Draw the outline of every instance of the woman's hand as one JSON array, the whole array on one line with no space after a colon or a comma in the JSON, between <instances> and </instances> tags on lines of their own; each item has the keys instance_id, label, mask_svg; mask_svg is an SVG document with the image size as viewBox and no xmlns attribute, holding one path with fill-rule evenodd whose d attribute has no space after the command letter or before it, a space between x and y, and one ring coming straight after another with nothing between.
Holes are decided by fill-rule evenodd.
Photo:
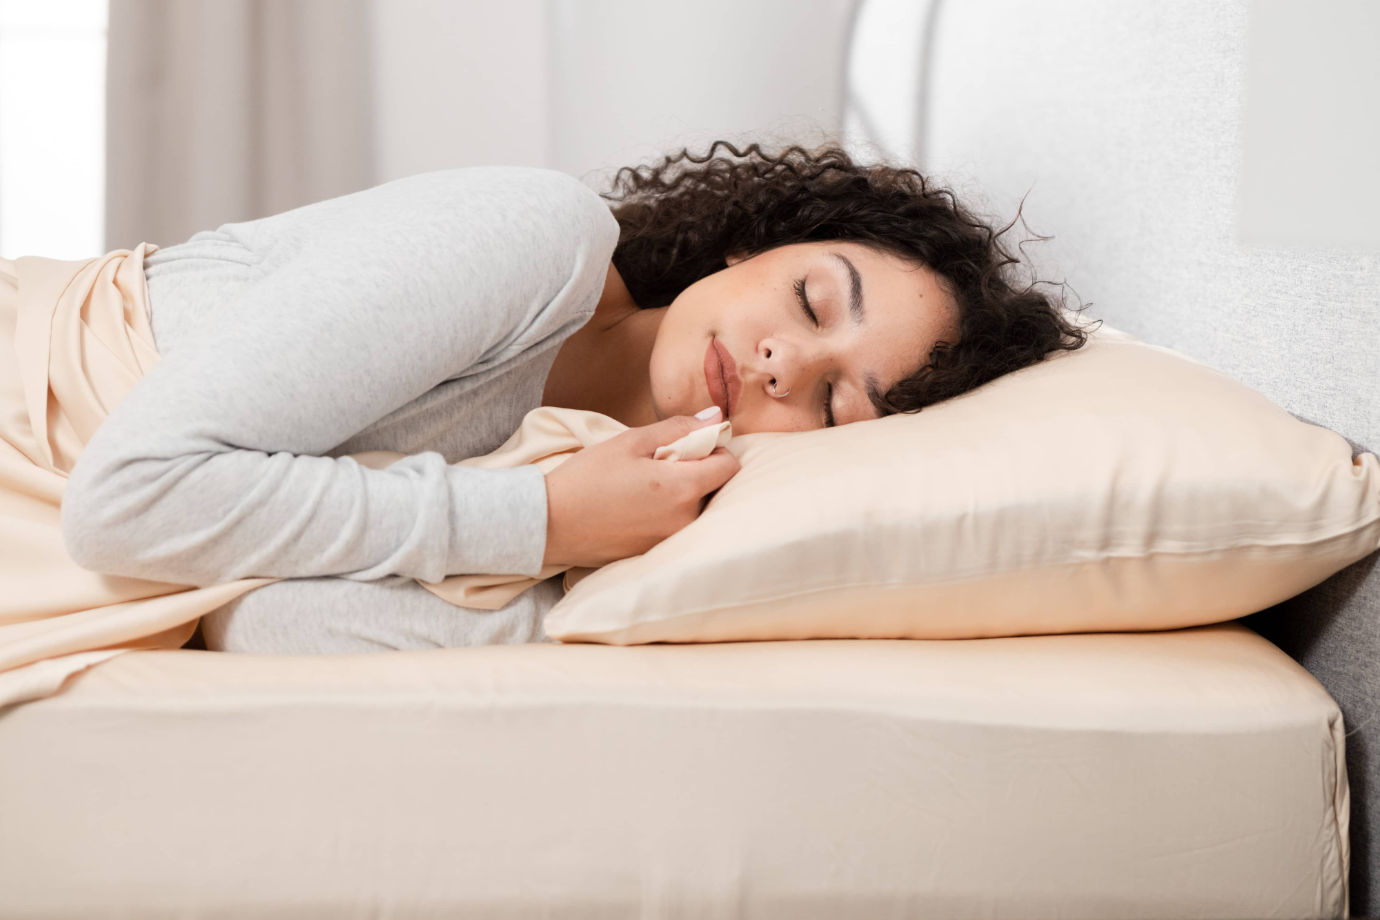
<instances>
[{"instance_id":1,"label":"woman's hand","mask_svg":"<svg viewBox=\"0 0 1380 920\"><path fill-rule=\"evenodd\" d=\"M543 564L594 567L645 552L698 517L708 497L741 468L735 455L720 446L702 460L652 460L655 450L707 424L722 422L718 413L707 422L692 416L677 416L630 430L583 450L545 474L548 505L547 543Z\"/></svg>"}]
</instances>

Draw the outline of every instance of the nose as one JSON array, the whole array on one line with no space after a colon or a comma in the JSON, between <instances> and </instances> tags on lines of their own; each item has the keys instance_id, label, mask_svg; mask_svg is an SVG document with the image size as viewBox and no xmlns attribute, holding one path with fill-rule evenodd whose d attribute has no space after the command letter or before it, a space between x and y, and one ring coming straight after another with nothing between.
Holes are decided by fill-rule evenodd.
<instances>
[{"instance_id":1,"label":"nose","mask_svg":"<svg viewBox=\"0 0 1380 920\"><path fill-rule=\"evenodd\" d=\"M802 391L809 389L808 381L818 373L824 357L819 352L779 338L772 337L760 340L757 350L759 358L756 383L770 398L781 399L793 392L799 386Z\"/></svg>"}]
</instances>

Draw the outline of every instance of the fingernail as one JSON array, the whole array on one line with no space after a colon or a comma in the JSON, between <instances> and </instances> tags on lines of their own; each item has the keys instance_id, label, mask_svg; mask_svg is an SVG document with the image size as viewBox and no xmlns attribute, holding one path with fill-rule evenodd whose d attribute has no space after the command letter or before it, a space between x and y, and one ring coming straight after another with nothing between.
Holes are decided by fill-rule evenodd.
<instances>
[{"instance_id":1,"label":"fingernail","mask_svg":"<svg viewBox=\"0 0 1380 920\"><path fill-rule=\"evenodd\" d=\"M716 405L707 408L695 414L695 418L702 420L709 420L715 417L721 413L720 408Z\"/></svg>"}]
</instances>

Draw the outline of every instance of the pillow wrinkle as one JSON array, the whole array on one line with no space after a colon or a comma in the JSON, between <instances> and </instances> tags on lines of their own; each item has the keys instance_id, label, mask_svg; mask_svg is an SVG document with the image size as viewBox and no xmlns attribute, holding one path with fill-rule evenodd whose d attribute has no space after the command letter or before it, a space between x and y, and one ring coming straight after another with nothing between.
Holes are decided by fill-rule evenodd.
<instances>
[{"instance_id":1,"label":"pillow wrinkle","mask_svg":"<svg viewBox=\"0 0 1380 920\"><path fill-rule=\"evenodd\" d=\"M1058 633L1174 629L1236 619L1290 598L1380 548L1380 462L1336 433L1294 416L1229 375L1166 347L1147 344L1103 323L1077 351L1061 353L924 411L811 432L748 435L729 442L743 468L714 498L699 519L642 555L608 565L581 578L546 616L545 631L554 639L618 644L825 638L975 638Z\"/></svg>"}]
</instances>

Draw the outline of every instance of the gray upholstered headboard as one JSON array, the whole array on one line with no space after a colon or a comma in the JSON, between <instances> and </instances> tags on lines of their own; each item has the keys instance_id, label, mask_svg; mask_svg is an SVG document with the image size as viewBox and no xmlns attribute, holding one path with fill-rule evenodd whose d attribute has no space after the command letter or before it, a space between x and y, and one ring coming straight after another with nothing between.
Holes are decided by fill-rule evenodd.
<instances>
[{"instance_id":1,"label":"gray upholstered headboard","mask_svg":"<svg viewBox=\"0 0 1380 920\"><path fill-rule=\"evenodd\" d=\"M1377 249L1247 245L1238 225L1249 14L1246 1L1136 0L1049 0L1036 4L1013 0L935 0L899 13L919 25L910 150L895 150L1004 221L1014 215L1022 197L1029 228L1054 240L1025 247L1045 279L1067 280L1091 318L1204 361L1257 389L1293 414L1346 436L1355 450L1380 448L1380 254ZM1347 727L1347 760L1351 794L1351 911L1360 916L1380 909L1380 690L1380 559L1378 552L1284 604L1244 620L1307 667L1341 704ZM850 127L886 126L874 111Z\"/></svg>"}]
</instances>

